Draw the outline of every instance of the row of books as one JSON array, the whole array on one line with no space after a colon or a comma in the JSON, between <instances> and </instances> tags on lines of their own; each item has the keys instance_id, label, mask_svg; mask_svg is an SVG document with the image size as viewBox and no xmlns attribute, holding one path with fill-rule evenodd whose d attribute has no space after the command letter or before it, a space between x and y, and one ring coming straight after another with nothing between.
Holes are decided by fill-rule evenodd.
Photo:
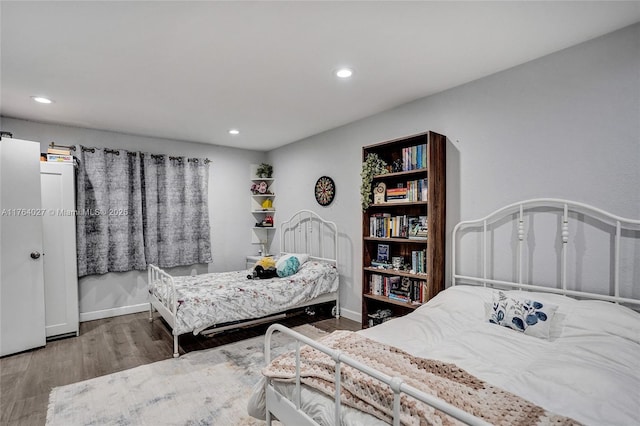
<instances>
[{"instance_id":1,"label":"row of books","mask_svg":"<svg viewBox=\"0 0 640 426\"><path fill-rule=\"evenodd\" d=\"M405 302L422 303L428 300L427 289L427 282L406 277L394 276L384 276L380 274L371 274L369 286L370 294L384 296L394 300Z\"/></svg>"},{"instance_id":2,"label":"row of books","mask_svg":"<svg viewBox=\"0 0 640 426\"><path fill-rule=\"evenodd\" d=\"M415 146L407 147L402 149L402 153L403 171L409 171L424 168L427 166L427 144L421 144Z\"/></svg>"},{"instance_id":3,"label":"row of books","mask_svg":"<svg viewBox=\"0 0 640 426\"><path fill-rule=\"evenodd\" d=\"M395 188L388 188L386 191L386 201L401 200L405 200L407 196L407 187L399 187Z\"/></svg>"},{"instance_id":4,"label":"row of books","mask_svg":"<svg viewBox=\"0 0 640 426\"><path fill-rule=\"evenodd\" d=\"M412 267L411 268L414 272L419 273L426 273L426 250L415 250L411 252L411 263Z\"/></svg>"},{"instance_id":5,"label":"row of books","mask_svg":"<svg viewBox=\"0 0 640 426\"><path fill-rule=\"evenodd\" d=\"M46 157L46 161L51 162L73 163L73 156L71 155L50 154L47 154Z\"/></svg>"},{"instance_id":6,"label":"row of books","mask_svg":"<svg viewBox=\"0 0 640 426\"><path fill-rule=\"evenodd\" d=\"M370 228L369 235L373 237L386 238L398 238L427 239L427 216L415 216L399 215L393 216L389 213L377 213L370 216Z\"/></svg>"},{"instance_id":7,"label":"row of books","mask_svg":"<svg viewBox=\"0 0 640 426\"><path fill-rule=\"evenodd\" d=\"M74 159L69 149L48 148L47 153L41 153L40 157L41 161L56 162L73 163Z\"/></svg>"},{"instance_id":8,"label":"row of books","mask_svg":"<svg viewBox=\"0 0 640 426\"><path fill-rule=\"evenodd\" d=\"M428 186L426 178L422 179L407 181L406 186L394 188L388 188L386 191L386 196L385 198L386 202L406 202L427 201Z\"/></svg>"}]
</instances>

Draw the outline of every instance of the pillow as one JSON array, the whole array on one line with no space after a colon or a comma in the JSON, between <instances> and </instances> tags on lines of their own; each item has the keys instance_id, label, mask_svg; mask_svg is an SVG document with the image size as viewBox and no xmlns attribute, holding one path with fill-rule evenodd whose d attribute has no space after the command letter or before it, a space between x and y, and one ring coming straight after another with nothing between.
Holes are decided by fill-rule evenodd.
<instances>
[{"instance_id":1,"label":"pillow","mask_svg":"<svg viewBox=\"0 0 640 426\"><path fill-rule=\"evenodd\" d=\"M493 306L489 313L489 322L513 329L522 332L527 335L548 339L552 319L559 306L554 304L530 299L525 296L519 296L513 297L500 291L494 294Z\"/></svg>"},{"instance_id":2,"label":"pillow","mask_svg":"<svg viewBox=\"0 0 640 426\"><path fill-rule=\"evenodd\" d=\"M300 266L300 262L297 256L293 255L283 255L276 263L276 272L279 277L286 277L295 274Z\"/></svg>"},{"instance_id":3,"label":"pillow","mask_svg":"<svg viewBox=\"0 0 640 426\"><path fill-rule=\"evenodd\" d=\"M297 257L300 265L301 265L308 261L310 256L306 253L287 253L284 255L289 256L293 256Z\"/></svg>"}]
</instances>

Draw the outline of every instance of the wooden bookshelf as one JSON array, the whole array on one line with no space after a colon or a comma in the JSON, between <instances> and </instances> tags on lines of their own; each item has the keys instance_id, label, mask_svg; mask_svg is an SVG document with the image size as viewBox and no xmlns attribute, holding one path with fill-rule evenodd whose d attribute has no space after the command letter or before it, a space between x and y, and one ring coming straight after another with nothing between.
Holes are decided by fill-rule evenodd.
<instances>
[{"instance_id":1,"label":"wooden bookshelf","mask_svg":"<svg viewBox=\"0 0 640 426\"><path fill-rule=\"evenodd\" d=\"M372 294L372 276L380 274L386 282L388 277L398 277L411 280L411 286L423 287L421 302L426 302L444 289L446 189L446 137L435 132L427 132L363 147L362 160L370 153L375 153L389 165L399 158L412 160L405 155L406 149L421 146L422 161L416 169L391 172L375 176L373 182L373 188L381 181L389 188L408 186L407 182L426 179L426 190L419 201L394 200L370 205L362 214L362 325L366 328L369 324L369 315L381 309L390 309L394 317L405 315L416 309L421 304L390 299L380 288L376 290L384 294ZM393 218L407 218L426 217L427 235L425 239L414 239L396 235L372 235L371 217L380 217L385 214ZM403 256L405 263L415 264L413 254L420 251L422 274L405 270L383 269L371 264L377 260L378 244L389 245L389 262L392 257Z\"/></svg>"}]
</instances>

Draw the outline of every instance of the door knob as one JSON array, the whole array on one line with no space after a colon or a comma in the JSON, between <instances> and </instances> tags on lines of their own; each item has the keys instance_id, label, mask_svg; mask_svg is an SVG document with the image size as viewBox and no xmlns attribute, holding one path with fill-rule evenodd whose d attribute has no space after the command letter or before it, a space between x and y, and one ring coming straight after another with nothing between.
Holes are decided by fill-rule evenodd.
<instances>
[{"instance_id":1,"label":"door knob","mask_svg":"<svg viewBox=\"0 0 640 426\"><path fill-rule=\"evenodd\" d=\"M33 251L30 255L31 258L34 259L38 259L41 255L38 251Z\"/></svg>"}]
</instances>

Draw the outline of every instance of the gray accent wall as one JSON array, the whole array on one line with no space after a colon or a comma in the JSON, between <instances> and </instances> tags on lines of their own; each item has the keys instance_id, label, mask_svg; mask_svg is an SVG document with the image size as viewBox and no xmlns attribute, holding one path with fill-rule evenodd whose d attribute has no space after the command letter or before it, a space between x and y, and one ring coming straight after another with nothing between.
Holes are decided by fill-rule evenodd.
<instances>
[{"instance_id":1,"label":"gray accent wall","mask_svg":"<svg viewBox=\"0 0 640 426\"><path fill-rule=\"evenodd\" d=\"M640 23L624 29L487 77L320 134L270 152L268 157L276 169L279 217L284 217L297 209L313 207L329 219L338 223L341 234L341 300L345 316L359 319L361 307L361 254L360 165L363 146L429 130L447 135L447 286L450 278L450 239L453 226L459 221L482 217L504 205L524 199L543 197L565 198L593 205L624 217L640 218ZM315 203L312 190L316 179L323 175L331 176L337 185L336 198L329 207L321 207ZM640 247L631 266L633 276L640 276ZM637 280L633 290L637 296L640 290Z\"/></svg>"}]
</instances>

